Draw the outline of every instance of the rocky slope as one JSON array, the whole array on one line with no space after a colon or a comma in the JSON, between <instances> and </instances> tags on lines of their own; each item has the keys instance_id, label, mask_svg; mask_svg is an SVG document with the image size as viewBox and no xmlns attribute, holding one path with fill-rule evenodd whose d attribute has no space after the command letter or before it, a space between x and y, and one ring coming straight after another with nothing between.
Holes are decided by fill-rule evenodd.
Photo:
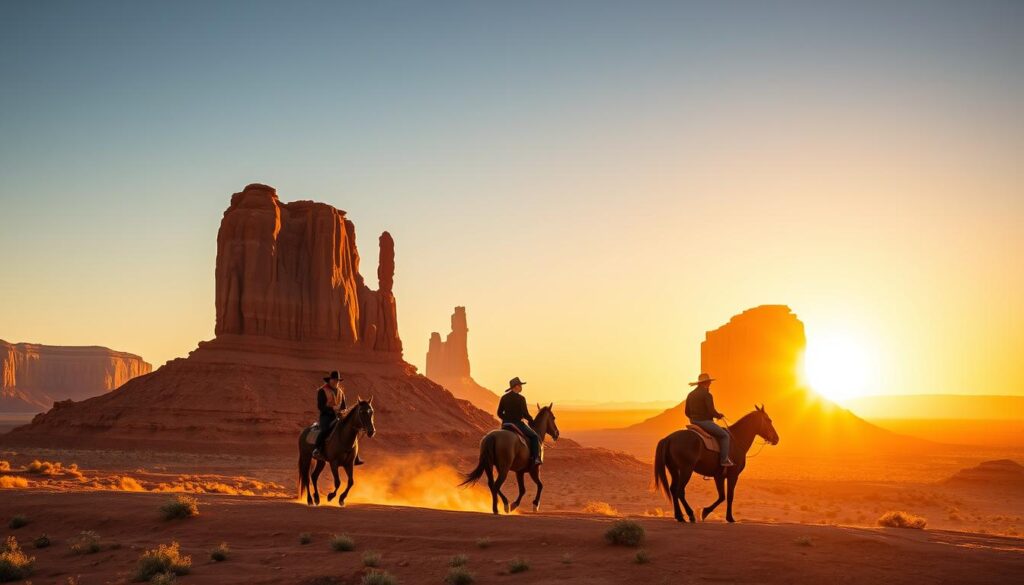
<instances>
[{"instance_id":1,"label":"rocky slope","mask_svg":"<svg viewBox=\"0 0 1024 585\"><path fill-rule=\"evenodd\" d=\"M139 356L98 346L56 346L25 343L12 344L0 339L0 412L39 412L49 409L55 402L63 400L81 400L105 393L136 377L149 373L153 367Z\"/></svg>"}]
</instances>

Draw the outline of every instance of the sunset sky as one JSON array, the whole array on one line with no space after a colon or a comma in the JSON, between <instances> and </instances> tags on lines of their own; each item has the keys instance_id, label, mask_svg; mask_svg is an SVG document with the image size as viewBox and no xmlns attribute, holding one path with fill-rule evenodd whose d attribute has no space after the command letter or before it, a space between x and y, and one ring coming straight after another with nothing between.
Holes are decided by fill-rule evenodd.
<instances>
[{"instance_id":1,"label":"sunset sky","mask_svg":"<svg viewBox=\"0 0 1024 585\"><path fill-rule=\"evenodd\" d=\"M255 181L275 185L283 200L317 199L346 210L357 227L366 278L375 282L376 234L387 228L396 239L399 322L408 361L422 368L430 331L446 332L453 306L468 306L472 368L477 381L499 391L512 375L529 380L528 397L546 401L676 401L699 371L699 344L706 332L756 304L788 304L806 324L809 340L844 356L858 378L848 393L1024 393L1024 2L947 2L681 3L517 2L503 8L481 3L239 4L101 2L7 3L0 25L0 339L55 344L95 344L138 353L157 366L213 336L216 231L231 194Z\"/></svg>"}]
</instances>

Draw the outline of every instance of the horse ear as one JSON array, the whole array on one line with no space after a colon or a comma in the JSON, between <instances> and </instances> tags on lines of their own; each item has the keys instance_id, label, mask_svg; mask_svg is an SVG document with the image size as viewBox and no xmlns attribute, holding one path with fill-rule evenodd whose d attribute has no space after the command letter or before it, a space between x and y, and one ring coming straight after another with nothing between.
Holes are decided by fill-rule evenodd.
<instances>
[{"instance_id":1,"label":"horse ear","mask_svg":"<svg viewBox=\"0 0 1024 585\"><path fill-rule=\"evenodd\" d=\"M756 403L755 406L755 411L760 411L761 409Z\"/></svg>"},{"instance_id":2,"label":"horse ear","mask_svg":"<svg viewBox=\"0 0 1024 585\"><path fill-rule=\"evenodd\" d=\"M540 410L541 410L541 407L539 403L536 403L537 409Z\"/></svg>"},{"instance_id":3,"label":"horse ear","mask_svg":"<svg viewBox=\"0 0 1024 585\"><path fill-rule=\"evenodd\" d=\"M548 408L550 411L553 407L553 402L549 404Z\"/></svg>"},{"instance_id":4,"label":"horse ear","mask_svg":"<svg viewBox=\"0 0 1024 585\"><path fill-rule=\"evenodd\" d=\"M362 401L361 396L357 394L357 402L361 402Z\"/></svg>"},{"instance_id":5,"label":"horse ear","mask_svg":"<svg viewBox=\"0 0 1024 585\"><path fill-rule=\"evenodd\" d=\"M370 404L372 404L373 400L373 396L371 395L367 402Z\"/></svg>"}]
</instances>

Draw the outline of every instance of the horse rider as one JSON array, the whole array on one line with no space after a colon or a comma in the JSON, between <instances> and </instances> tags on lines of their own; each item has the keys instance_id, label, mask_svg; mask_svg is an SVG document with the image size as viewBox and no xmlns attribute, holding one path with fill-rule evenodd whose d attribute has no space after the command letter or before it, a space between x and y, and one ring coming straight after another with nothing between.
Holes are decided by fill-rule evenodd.
<instances>
[{"instance_id":1,"label":"horse rider","mask_svg":"<svg viewBox=\"0 0 1024 585\"><path fill-rule=\"evenodd\" d=\"M329 375L323 378L324 384L317 390L317 408L319 412L319 432L312 456L317 459L324 459L325 442L331 430L331 425L337 421L346 409L346 400L344 392L340 385L341 379L338 371L332 371ZM363 461L357 456L354 465L362 465Z\"/></svg>"},{"instance_id":2,"label":"horse rider","mask_svg":"<svg viewBox=\"0 0 1024 585\"><path fill-rule=\"evenodd\" d=\"M728 431L715 423L713 419L720 419L725 417L715 408L713 398L710 392L710 384L715 380L706 373L701 373L696 382L691 382L689 386L697 386L687 396L685 404L685 413L691 423L699 427L718 440L720 449L720 463L722 467L729 467L735 465L729 456L730 450L730 435Z\"/></svg>"},{"instance_id":3,"label":"horse rider","mask_svg":"<svg viewBox=\"0 0 1024 585\"><path fill-rule=\"evenodd\" d=\"M540 450L540 439L537 433L528 425L533 423L533 418L530 414L526 400L521 394L525 383L518 377L514 377L509 382L509 387L499 402L497 413L497 417L502 421L503 425L508 424L516 427L528 440L531 461L536 465L542 464L539 454Z\"/></svg>"}]
</instances>

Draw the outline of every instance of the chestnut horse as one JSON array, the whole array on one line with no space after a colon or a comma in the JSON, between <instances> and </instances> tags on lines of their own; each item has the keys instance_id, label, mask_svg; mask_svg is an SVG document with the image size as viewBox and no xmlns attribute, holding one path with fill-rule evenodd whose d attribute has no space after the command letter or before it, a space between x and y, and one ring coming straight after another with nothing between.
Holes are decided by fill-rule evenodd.
<instances>
[{"instance_id":1,"label":"chestnut horse","mask_svg":"<svg viewBox=\"0 0 1024 585\"><path fill-rule=\"evenodd\" d=\"M487 433L481 441L478 466L469 473L464 475L465 481L459 486L466 486L477 482L483 474L487 475L488 486L492 496L492 512L498 514L497 499L502 498L505 514L517 509L525 493L524 473L529 473L537 488L537 492L533 502L533 510L538 512L543 485L539 477L539 466L533 463L529 455L529 449L515 432L498 428ZM553 403L545 407L538 406L538 412L530 426L537 433L542 444L547 434L557 441L560 436L552 409ZM501 490L509 471L514 471L517 475L519 494L511 506ZM497 478L493 477L496 468Z\"/></svg>"},{"instance_id":2,"label":"chestnut horse","mask_svg":"<svg viewBox=\"0 0 1024 585\"><path fill-rule=\"evenodd\" d=\"M779 436L762 405L727 428L732 435L730 456L735 466L723 468L719 463L719 454L706 448L702 438L690 430L679 430L662 439L657 445L655 454L654 475L656 489L661 488L673 504L675 520L685 522L680 507L681 502L691 523L696 522L694 513L685 498L685 488L693 472L714 478L718 494L717 500L702 510L701 520L705 519L723 500L727 498L727 522L734 522L732 504L738 477L745 467L747 454L756 435L773 445L779 444ZM727 484L727 495L722 484Z\"/></svg>"},{"instance_id":3,"label":"chestnut horse","mask_svg":"<svg viewBox=\"0 0 1024 585\"><path fill-rule=\"evenodd\" d=\"M323 457L327 460L318 459L310 477L310 469L314 447L307 438L312 427L305 428L300 435L298 443L299 451L299 498L305 491L307 505L320 505L320 496L318 491L317 480L325 465L329 463L334 480L334 490L327 495L328 502L334 498L340 486L338 467L343 467L347 475L347 487L339 496L338 505L343 507L349 492L354 484L353 469L355 458L358 453L358 434L365 430L367 437L373 437L375 430L371 396L369 400L357 399L357 404L341 419L335 423L333 432L328 429L321 429L320 432L332 432L325 441ZM309 491L312 483L312 495Z\"/></svg>"}]
</instances>

